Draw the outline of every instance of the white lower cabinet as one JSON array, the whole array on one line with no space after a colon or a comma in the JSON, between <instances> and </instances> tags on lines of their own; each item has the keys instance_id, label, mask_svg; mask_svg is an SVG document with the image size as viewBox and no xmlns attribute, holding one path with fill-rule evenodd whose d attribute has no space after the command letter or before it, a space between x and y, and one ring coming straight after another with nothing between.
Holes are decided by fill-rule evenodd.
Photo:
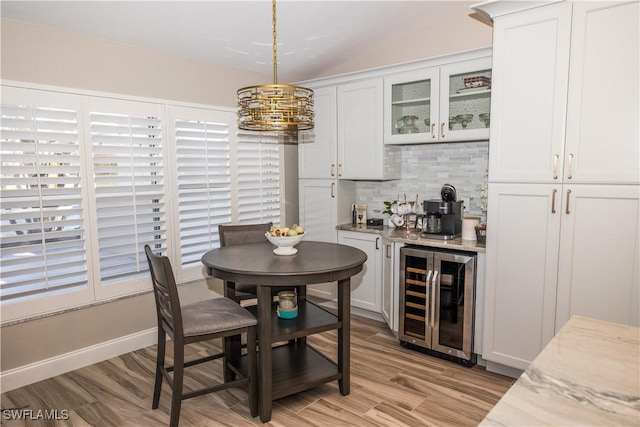
<instances>
[{"instance_id":1,"label":"white lower cabinet","mask_svg":"<svg viewBox=\"0 0 640 427\"><path fill-rule=\"evenodd\" d=\"M305 229L305 240L308 240L337 243L337 232L336 228L339 223L346 223L351 221L350 203L355 199L355 190L354 183L349 181L318 179L304 179L299 181L299 222ZM327 284L314 284L307 288L308 294L320 298L332 300L337 298L336 287L332 283Z\"/></svg>"},{"instance_id":2,"label":"white lower cabinet","mask_svg":"<svg viewBox=\"0 0 640 427\"><path fill-rule=\"evenodd\" d=\"M351 278L351 306L378 313L381 313L381 283L382 279L381 256L383 247L382 242L382 238L379 234L345 231L338 231L338 243L355 247L364 251L367 255L367 260L362 271Z\"/></svg>"},{"instance_id":3,"label":"white lower cabinet","mask_svg":"<svg viewBox=\"0 0 640 427\"><path fill-rule=\"evenodd\" d=\"M486 248L487 253L484 330L482 353L486 360L525 370L571 315L579 315L639 326L640 322L638 303L639 296L640 190L639 186L600 185L494 184L489 185L489 205L487 229L491 231Z\"/></svg>"},{"instance_id":4,"label":"white lower cabinet","mask_svg":"<svg viewBox=\"0 0 640 427\"><path fill-rule=\"evenodd\" d=\"M564 185L563 198L555 327L556 334L573 314L640 327L640 281L639 277L640 261L640 186L632 185Z\"/></svg>"}]
</instances>

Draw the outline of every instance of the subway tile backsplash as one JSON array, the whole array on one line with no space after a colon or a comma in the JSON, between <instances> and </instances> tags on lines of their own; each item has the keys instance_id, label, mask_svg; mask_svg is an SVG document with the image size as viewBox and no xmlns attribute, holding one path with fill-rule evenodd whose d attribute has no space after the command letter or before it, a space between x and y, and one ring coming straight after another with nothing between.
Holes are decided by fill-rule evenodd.
<instances>
[{"instance_id":1,"label":"subway tile backsplash","mask_svg":"<svg viewBox=\"0 0 640 427\"><path fill-rule=\"evenodd\" d=\"M367 204L367 218L383 218L384 201L396 200L399 193L406 193L408 199L415 198L416 193L420 202L429 199L439 199L442 185L451 183L456 189L458 200L470 197L470 207L465 213L469 215L481 216L482 222L486 221L486 213L481 211L481 189L483 182L487 179L488 161L488 141L471 142L413 145L403 146L392 155L400 156L401 172L401 179L388 181L356 181L356 198L354 202Z\"/></svg>"}]
</instances>

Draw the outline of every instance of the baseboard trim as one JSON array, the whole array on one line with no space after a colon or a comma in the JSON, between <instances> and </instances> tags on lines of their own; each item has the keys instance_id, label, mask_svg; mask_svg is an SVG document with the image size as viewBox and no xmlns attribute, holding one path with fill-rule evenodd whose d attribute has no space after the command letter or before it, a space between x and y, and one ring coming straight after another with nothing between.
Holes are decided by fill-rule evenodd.
<instances>
[{"instance_id":1,"label":"baseboard trim","mask_svg":"<svg viewBox=\"0 0 640 427\"><path fill-rule=\"evenodd\" d=\"M156 344L157 340L157 327L148 329L77 350L0 373L0 389L3 393L87 366L133 351Z\"/></svg>"},{"instance_id":2,"label":"baseboard trim","mask_svg":"<svg viewBox=\"0 0 640 427\"><path fill-rule=\"evenodd\" d=\"M486 361L486 370L490 372L496 373L502 375L517 379L523 372L522 370L497 363L489 361Z\"/></svg>"}]
</instances>

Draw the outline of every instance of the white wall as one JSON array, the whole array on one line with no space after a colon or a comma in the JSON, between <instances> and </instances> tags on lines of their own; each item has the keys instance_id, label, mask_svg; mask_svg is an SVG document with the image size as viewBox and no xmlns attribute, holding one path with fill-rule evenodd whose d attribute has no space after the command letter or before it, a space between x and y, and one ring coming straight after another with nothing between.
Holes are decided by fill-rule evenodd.
<instances>
[{"instance_id":1,"label":"white wall","mask_svg":"<svg viewBox=\"0 0 640 427\"><path fill-rule=\"evenodd\" d=\"M195 61L65 32L28 24L3 19L1 30L2 65L0 76L4 79L116 93L229 107L236 107L236 92L238 88L272 80L270 76Z\"/></svg>"}]
</instances>

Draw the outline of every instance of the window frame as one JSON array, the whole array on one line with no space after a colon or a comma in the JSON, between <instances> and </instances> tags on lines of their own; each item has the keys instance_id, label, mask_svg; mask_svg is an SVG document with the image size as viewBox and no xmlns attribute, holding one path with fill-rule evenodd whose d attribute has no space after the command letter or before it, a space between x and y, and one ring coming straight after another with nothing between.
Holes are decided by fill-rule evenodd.
<instances>
[{"instance_id":1,"label":"window frame","mask_svg":"<svg viewBox=\"0 0 640 427\"><path fill-rule=\"evenodd\" d=\"M164 252L171 260L179 283L205 279L207 275L203 266L195 265L183 269L180 264L180 238L179 215L176 190L178 175L176 170L177 148L175 134L174 111L181 110L226 116L228 121L231 176L231 223L239 223L237 205L238 190L235 178L237 147L239 143L235 109L215 106L140 97L2 80L1 85L3 105L5 101L5 93L20 97L29 92L33 98L54 101L64 98L74 99L80 105L77 110L81 163L81 190L87 273L87 289L76 295L62 294L53 298L30 298L24 301L4 302L0 308L2 315L0 320L3 325L17 321L107 302L117 299L151 291L151 283L147 274L105 286L101 284L96 213L95 191L89 116L91 100L110 103L116 106L120 103L124 105L155 105L161 113L163 178L166 200L165 237L167 248ZM284 151L280 145L278 150L279 166L279 218L281 223L285 213L284 180Z\"/></svg>"}]
</instances>

